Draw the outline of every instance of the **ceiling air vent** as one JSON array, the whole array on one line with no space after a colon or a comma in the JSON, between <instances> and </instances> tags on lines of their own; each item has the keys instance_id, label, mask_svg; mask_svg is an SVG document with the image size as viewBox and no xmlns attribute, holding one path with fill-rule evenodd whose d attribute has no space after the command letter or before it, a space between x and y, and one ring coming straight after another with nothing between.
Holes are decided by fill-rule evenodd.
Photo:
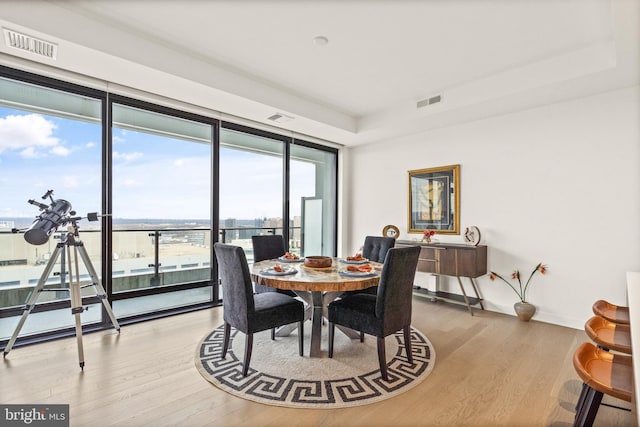
<instances>
[{"instance_id":1,"label":"ceiling air vent","mask_svg":"<svg viewBox=\"0 0 640 427\"><path fill-rule=\"evenodd\" d=\"M25 34L20 33L4 28L3 31L6 45L13 48L49 58L52 59L56 59L57 53L57 45Z\"/></svg>"},{"instance_id":2,"label":"ceiling air vent","mask_svg":"<svg viewBox=\"0 0 640 427\"><path fill-rule=\"evenodd\" d=\"M279 123L285 123L290 121L294 119L292 118L294 117L286 115L282 113L276 113L266 119L272 121Z\"/></svg>"},{"instance_id":3,"label":"ceiling air vent","mask_svg":"<svg viewBox=\"0 0 640 427\"><path fill-rule=\"evenodd\" d=\"M430 105L434 104L439 103L442 101L442 95L436 95L417 102L417 108L421 108Z\"/></svg>"}]
</instances>

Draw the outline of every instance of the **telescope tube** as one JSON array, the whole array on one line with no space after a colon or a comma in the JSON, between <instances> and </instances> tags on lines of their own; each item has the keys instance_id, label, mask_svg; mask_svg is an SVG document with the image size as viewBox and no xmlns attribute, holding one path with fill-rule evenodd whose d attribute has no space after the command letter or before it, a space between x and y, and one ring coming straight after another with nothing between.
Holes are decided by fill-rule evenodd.
<instances>
[{"instance_id":1,"label":"telescope tube","mask_svg":"<svg viewBox=\"0 0 640 427\"><path fill-rule=\"evenodd\" d=\"M65 223L69 214L72 209L72 205L67 201L62 199L58 199L53 201L49 207L44 212L40 214L34 222L24 234L24 237L27 242L34 245L41 245L47 242L51 234L56 231L59 226Z\"/></svg>"}]
</instances>

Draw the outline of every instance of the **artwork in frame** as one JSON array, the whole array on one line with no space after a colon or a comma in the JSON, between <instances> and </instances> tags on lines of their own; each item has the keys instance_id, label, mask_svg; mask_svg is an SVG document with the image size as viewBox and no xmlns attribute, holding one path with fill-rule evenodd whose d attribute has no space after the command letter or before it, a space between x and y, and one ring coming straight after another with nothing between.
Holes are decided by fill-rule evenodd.
<instances>
[{"instance_id":1,"label":"artwork in frame","mask_svg":"<svg viewBox=\"0 0 640 427\"><path fill-rule=\"evenodd\" d=\"M459 221L460 165L450 165L446 166L409 171L408 224L409 233L421 233L428 229L441 234L460 234Z\"/></svg>"}]
</instances>

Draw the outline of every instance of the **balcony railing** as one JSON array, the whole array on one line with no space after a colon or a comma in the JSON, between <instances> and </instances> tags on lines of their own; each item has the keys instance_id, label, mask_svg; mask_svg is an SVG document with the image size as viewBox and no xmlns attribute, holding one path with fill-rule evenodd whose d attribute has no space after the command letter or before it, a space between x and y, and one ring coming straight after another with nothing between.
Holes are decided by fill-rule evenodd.
<instances>
[{"instance_id":1,"label":"balcony railing","mask_svg":"<svg viewBox=\"0 0 640 427\"><path fill-rule=\"evenodd\" d=\"M113 294L148 288L209 282L211 278L211 230L206 228L146 228L142 229L114 230L112 234L112 270L111 285ZM8 232L0 232L0 309L23 305L43 274L59 240L54 236L44 245L37 246L29 245L21 235ZM251 236L257 234L282 234L282 228L272 227L222 227L219 232L218 241L243 246L249 262L253 261ZM94 267L101 278L101 232L97 230L82 230L80 236ZM55 262L50 278L46 278L45 289L66 287L67 280L63 256ZM42 293L38 298L38 303L68 299L68 292L53 291ZM300 253L300 227L291 227L290 252ZM86 269L80 262L80 281L91 279ZM92 294L89 289L85 294Z\"/></svg>"}]
</instances>

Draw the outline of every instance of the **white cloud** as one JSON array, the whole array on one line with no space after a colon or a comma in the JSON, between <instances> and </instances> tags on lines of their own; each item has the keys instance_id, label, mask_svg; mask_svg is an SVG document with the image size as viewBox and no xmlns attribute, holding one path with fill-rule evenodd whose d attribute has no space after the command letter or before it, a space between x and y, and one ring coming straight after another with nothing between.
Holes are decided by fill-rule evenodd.
<instances>
[{"instance_id":1,"label":"white cloud","mask_svg":"<svg viewBox=\"0 0 640 427\"><path fill-rule=\"evenodd\" d=\"M96 143L94 142L89 142L84 146L87 148L92 148L96 146Z\"/></svg>"},{"instance_id":2,"label":"white cloud","mask_svg":"<svg viewBox=\"0 0 640 427\"><path fill-rule=\"evenodd\" d=\"M21 150L21 156L32 158L37 156L36 148L41 147L57 147L61 140L52 135L57 126L52 122L37 114L28 114L26 115L9 115L4 118L0 118L0 153L6 150L11 149Z\"/></svg>"},{"instance_id":3,"label":"white cloud","mask_svg":"<svg viewBox=\"0 0 640 427\"><path fill-rule=\"evenodd\" d=\"M137 159L143 156L143 153L137 152L126 153L122 153L115 151L114 151L112 155L113 160L116 161L129 162Z\"/></svg>"},{"instance_id":4,"label":"white cloud","mask_svg":"<svg viewBox=\"0 0 640 427\"><path fill-rule=\"evenodd\" d=\"M56 146L54 146L49 152L52 154L59 156L68 156L71 151L65 147L60 145Z\"/></svg>"},{"instance_id":5,"label":"white cloud","mask_svg":"<svg viewBox=\"0 0 640 427\"><path fill-rule=\"evenodd\" d=\"M34 147L27 147L20 152L20 156L24 158L35 158L39 157L39 155L36 151Z\"/></svg>"}]
</instances>

